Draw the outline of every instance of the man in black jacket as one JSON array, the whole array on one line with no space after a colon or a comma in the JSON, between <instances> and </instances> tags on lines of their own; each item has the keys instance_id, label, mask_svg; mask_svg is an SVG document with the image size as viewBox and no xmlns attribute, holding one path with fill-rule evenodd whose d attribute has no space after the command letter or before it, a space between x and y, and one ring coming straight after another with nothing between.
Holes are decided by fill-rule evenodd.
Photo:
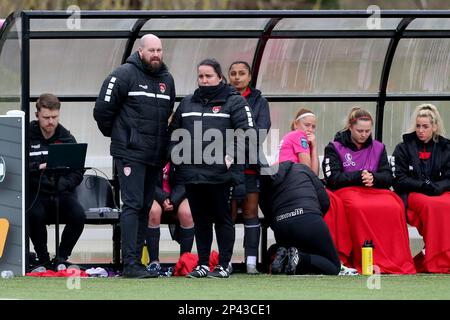
<instances>
[{"instance_id":1,"label":"man in black jacket","mask_svg":"<svg viewBox=\"0 0 450 320\"><path fill-rule=\"evenodd\" d=\"M162 43L160 39L150 33L142 37L139 42L139 49L130 56L125 63L112 72L104 81L94 108L94 117L103 135L111 138L110 152L114 159L117 170L123 205L121 215L122 258L124 266L123 276L131 278L139 278L156 277L157 273L149 273L141 263L140 260L147 223L149 207L153 203L155 184L165 156L169 136L167 132L168 119L172 112L175 100L175 91L174 80L163 61Z\"/></svg>"},{"instance_id":2,"label":"man in black jacket","mask_svg":"<svg viewBox=\"0 0 450 320\"><path fill-rule=\"evenodd\" d=\"M52 94L42 94L37 101L36 106L37 110L36 114L37 120L31 122L29 126L29 133L30 149L29 158L30 180L30 198L32 202L29 212L30 236L40 264L50 267L50 258L47 247L47 235L46 224L51 223L55 218L56 213L55 206L55 194L59 190L59 209L60 221L66 225L62 234L58 257L54 261L56 267L68 259L84 228L85 214L75 195L74 190L81 182L83 178L83 170L77 170L66 173L60 176L57 186L53 175L45 170L47 161L49 144L60 143L77 143L73 135L59 123L60 103L57 97Z\"/></svg>"}]
</instances>

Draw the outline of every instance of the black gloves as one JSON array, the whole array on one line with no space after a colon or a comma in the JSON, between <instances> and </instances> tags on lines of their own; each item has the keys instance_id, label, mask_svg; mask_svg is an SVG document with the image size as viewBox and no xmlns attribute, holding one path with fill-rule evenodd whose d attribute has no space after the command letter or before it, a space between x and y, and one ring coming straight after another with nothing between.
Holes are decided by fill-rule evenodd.
<instances>
[{"instance_id":1,"label":"black gloves","mask_svg":"<svg viewBox=\"0 0 450 320\"><path fill-rule=\"evenodd\" d=\"M429 196L437 196L443 193L445 190L440 186L438 184L427 179L422 185L423 193Z\"/></svg>"}]
</instances>

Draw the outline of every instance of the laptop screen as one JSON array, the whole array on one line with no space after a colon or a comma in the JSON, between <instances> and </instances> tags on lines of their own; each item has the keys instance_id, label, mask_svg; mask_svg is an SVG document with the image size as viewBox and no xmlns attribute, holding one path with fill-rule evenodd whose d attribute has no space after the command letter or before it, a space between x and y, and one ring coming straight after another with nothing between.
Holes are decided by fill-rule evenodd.
<instances>
[{"instance_id":1,"label":"laptop screen","mask_svg":"<svg viewBox=\"0 0 450 320\"><path fill-rule=\"evenodd\" d=\"M80 169L84 169L86 155L87 149L87 143L61 143L57 144L49 144L47 163L46 169L71 169L75 170Z\"/></svg>"}]
</instances>

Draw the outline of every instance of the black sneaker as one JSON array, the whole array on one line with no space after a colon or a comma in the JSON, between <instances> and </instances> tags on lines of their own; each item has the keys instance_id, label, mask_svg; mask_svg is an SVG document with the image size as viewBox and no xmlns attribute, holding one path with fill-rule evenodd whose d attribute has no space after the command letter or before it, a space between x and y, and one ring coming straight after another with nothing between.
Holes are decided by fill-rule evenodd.
<instances>
[{"instance_id":1,"label":"black sneaker","mask_svg":"<svg viewBox=\"0 0 450 320\"><path fill-rule=\"evenodd\" d=\"M198 265L194 270L186 275L187 278L203 278L208 276L209 271L209 267L205 265Z\"/></svg>"},{"instance_id":2,"label":"black sneaker","mask_svg":"<svg viewBox=\"0 0 450 320\"><path fill-rule=\"evenodd\" d=\"M286 267L286 274L291 275L295 275L296 273L297 266L300 260L298 252L298 249L294 247L290 247L288 250L288 259Z\"/></svg>"},{"instance_id":3,"label":"black sneaker","mask_svg":"<svg viewBox=\"0 0 450 320\"><path fill-rule=\"evenodd\" d=\"M285 270L288 259L287 254L287 249L283 247L279 247L276 252L275 257L271 265L271 273L274 274L280 274L284 272Z\"/></svg>"},{"instance_id":4,"label":"black sneaker","mask_svg":"<svg viewBox=\"0 0 450 320\"><path fill-rule=\"evenodd\" d=\"M137 279L150 278L155 278L159 276L158 273L148 271L144 265L140 264L132 264L128 265L125 265L123 271L122 276L125 278L133 278Z\"/></svg>"},{"instance_id":5,"label":"black sneaker","mask_svg":"<svg viewBox=\"0 0 450 320\"><path fill-rule=\"evenodd\" d=\"M212 272L209 272L207 276L209 278L228 278L230 277L230 273L228 269L229 268L224 268L220 265L217 265Z\"/></svg>"},{"instance_id":6,"label":"black sneaker","mask_svg":"<svg viewBox=\"0 0 450 320\"><path fill-rule=\"evenodd\" d=\"M57 258L55 257L52 261L53 266L53 270L57 272L60 271L68 269L72 264L67 259L61 258Z\"/></svg>"}]
</instances>

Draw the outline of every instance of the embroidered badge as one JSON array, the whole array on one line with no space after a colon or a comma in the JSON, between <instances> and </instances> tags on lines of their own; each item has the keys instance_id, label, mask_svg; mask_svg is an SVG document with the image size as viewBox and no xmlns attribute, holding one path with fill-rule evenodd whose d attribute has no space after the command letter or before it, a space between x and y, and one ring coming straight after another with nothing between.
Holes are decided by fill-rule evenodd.
<instances>
[{"instance_id":1,"label":"embroidered badge","mask_svg":"<svg viewBox=\"0 0 450 320\"><path fill-rule=\"evenodd\" d=\"M300 139L301 145L304 149L306 149L308 148L308 142L306 138L303 137Z\"/></svg>"},{"instance_id":2,"label":"embroidered badge","mask_svg":"<svg viewBox=\"0 0 450 320\"><path fill-rule=\"evenodd\" d=\"M221 106L213 106L212 109L213 113L219 113L221 109Z\"/></svg>"},{"instance_id":3,"label":"embroidered badge","mask_svg":"<svg viewBox=\"0 0 450 320\"><path fill-rule=\"evenodd\" d=\"M165 83L159 83L159 88L161 93L164 93L166 91L166 87Z\"/></svg>"},{"instance_id":4,"label":"embroidered badge","mask_svg":"<svg viewBox=\"0 0 450 320\"><path fill-rule=\"evenodd\" d=\"M124 167L123 171L125 176L129 176L131 173L131 167Z\"/></svg>"}]
</instances>

